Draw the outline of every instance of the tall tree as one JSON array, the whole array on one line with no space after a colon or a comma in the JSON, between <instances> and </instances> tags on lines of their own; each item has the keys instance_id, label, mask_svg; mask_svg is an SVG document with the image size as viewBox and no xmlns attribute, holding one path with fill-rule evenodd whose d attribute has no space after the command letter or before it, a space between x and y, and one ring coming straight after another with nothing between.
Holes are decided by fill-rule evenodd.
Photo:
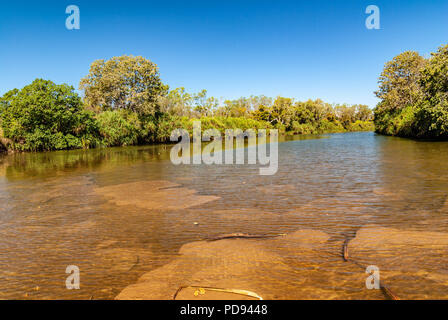
<instances>
[{"instance_id":1,"label":"tall tree","mask_svg":"<svg viewBox=\"0 0 448 320\"><path fill-rule=\"evenodd\" d=\"M448 101L448 45L440 47L436 53L432 53L432 56L429 60L426 66L422 72L421 82L425 95L425 100L431 100L435 104Z\"/></svg>"},{"instance_id":2,"label":"tall tree","mask_svg":"<svg viewBox=\"0 0 448 320\"><path fill-rule=\"evenodd\" d=\"M366 105L365 105L359 104L361 105L354 105L354 106L356 110L356 120L367 121L372 120L372 118L373 114L371 109Z\"/></svg>"},{"instance_id":3,"label":"tall tree","mask_svg":"<svg viewBox=\"0 0 448 320\"><path fill-rule=\"evenodd\" d=\"M342 105L336 105L335 110L337 118L346 129L350 123L352 123L356 121L356 106Z\"/></svg>"},{"instance_id":4,"label":"tall tree","mask_svg":"<svg viewBox=\"0 0 448 320\"><path fill-rule=\"evenodd\" d=\"M379 78L379 90L375 94L381 101L378 108L389 110L397 110L415 104L421 96L420 78L422 69L425 65L425 59L416 52L412 51L407 51L395 57L385 65L384 69Z\"/></svg>"},{"instance_id":5,"label":"tall tree","mask_svg":"<svg viewBox=\"0 0 448 320\"><path fill-rule=\"evenodd\" d=\"M80 89L84 90L85 96L85 102L88 108L99 111L118 109L124 109L143 114L154 114L159 110L158 101L160 96L164 96L169 88L161 82L157 65L145 58L125 55L119 57L115 57L109 60L97 60L92 63L89 74L81 80Z\"/></svg>"},{"instance_id":6,"label":"tall tree","mask_svg":"<svg viewBox=\"0 0 448 320\"><path fill-rule=\"evenodd\" d=\"M159 98L159 103L161 108L161 112L166 113L171 115L184 116L189 116L191 115L193 100L193 96L187 92L184 87L180 87L169 91L168 94Z\"/></svg>"},{"instance_id":7,"label":"tall tree","mask_svg":"<svg viewBox=\"0 0 448 320\"><path fill-rule=\"evenodd\" d=\"M271 122L274 124L280 124L285 126L289 126L292 119L294 115L294 111L292 107L293 103L293 99L289 98L281 97L280 96L276 98L272 107L271 118Z\"/></svg>"}]
</instances>

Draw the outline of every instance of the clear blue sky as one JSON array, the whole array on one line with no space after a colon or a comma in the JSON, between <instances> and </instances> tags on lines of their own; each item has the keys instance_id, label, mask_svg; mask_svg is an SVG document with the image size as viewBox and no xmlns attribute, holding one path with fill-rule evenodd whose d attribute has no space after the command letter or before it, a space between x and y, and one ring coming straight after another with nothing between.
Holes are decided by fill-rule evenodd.
<instances>
[{"instance_id":1,"label":"clear blue sky","mask_svg":"<svg viewBox=\"0 0 448 320\"><path fill-rule=\"evenodd\" d=\"M88 73L90 63L95 60L126 54L143 55L159 65L163 81L173 88L182 86L193 92L206 88L211 96L231 98L263 94L274 97L280 95L301 99L318 98L337 103L364 103L373 107L377 102L373 92L377 86L377 79L385 62L404 50L415 50L426 56L448 40L448 0L368 1L359 0L267 1L260 0L156 1L108 1L60 0L56 1L2 1L0 5L0 95L13 88L20 88L39 77L59 83L68 83L78 89L79 80ZM68 31L65 27L65 8L71 4L79 5L81 13L81 30ZM381 8L381 30L367 30L365 26L365 9L371 3Z\"/></svg>"}]
</instances>

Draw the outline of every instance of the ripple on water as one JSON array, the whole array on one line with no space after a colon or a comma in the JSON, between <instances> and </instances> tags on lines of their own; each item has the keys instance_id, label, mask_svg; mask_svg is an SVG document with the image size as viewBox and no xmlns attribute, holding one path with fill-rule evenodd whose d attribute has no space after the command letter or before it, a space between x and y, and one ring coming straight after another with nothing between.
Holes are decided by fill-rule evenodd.
<instances>
[{"instance_id":1,"label":"ripple on water","mask_svg":"<svg viewBox=\"0 0 448 320\"><path fill-rule=\"evenodd\" d=\"M136 285L143 295L171 298L178 286L192 284L227 286L255 291L266 298L367 299L384 299L380 292L365 289L365 265L378 265L385 283L401 298L446 298L446 233L448 229L448 143L419 142L377 136L372 133L352 133L341 135L329 135L327 139L295 141L279 144L279 170L275 176L258 176L258 168L247 166L173 166L169 160L169 146L136 147L7 156L0 173L0 298L53 299L112 299L127 286L146 274ZM285 237L266 240L226 240L214 242L194 242L231 233L266 235L289 234ZM81 268L81 290L65 290L66 267L73 264ZM341 251L345 239L349 239L349 253L359 264L343 261Z\"/></svg>"}]
</instances>

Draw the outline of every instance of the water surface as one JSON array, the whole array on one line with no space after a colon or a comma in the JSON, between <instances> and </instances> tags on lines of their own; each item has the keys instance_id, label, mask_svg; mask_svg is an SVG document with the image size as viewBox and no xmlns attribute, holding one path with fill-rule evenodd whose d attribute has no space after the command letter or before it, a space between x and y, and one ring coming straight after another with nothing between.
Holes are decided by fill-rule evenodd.
<instances>
[{"instance_id":1,"label":"water surface","mask_svg":"<svg viewBox=\"0 0 448 320\"><path fill-rule=\"evenodd\" d=\"M270 253L257 257L263 263L272 258L272 252L277 254L286 268L276 270L276 290L272 297L285 299L306 298L298 288L297 280L318 298L382 298L381 294L364 289L365 270L341 260L341 246L345 239L353 239L353 253L360 265L383 264L385 278L403 298L448 298L447 246L444 240L448 230L448 142L421 142L366 133L345 133L287 141L279 144L279 170L275 176L259 176L259 166L241 165L237 166L221 165L173 166L169 160L170 145L29 154L17 154L0 157L0 299L111 299L145 273L162 268L180 257L179 250L185 244L230 233L242 233L262 235L292 234L298 230L310 230L327 235L315 247L311 246L302 259L290 248L285 251L280 243L268 244ZM81 271L81 290L65 289L66 269L67 265L77 265ZM269 282L269 278L255 272L253 276Z\"/></svg>"}]
</instances>

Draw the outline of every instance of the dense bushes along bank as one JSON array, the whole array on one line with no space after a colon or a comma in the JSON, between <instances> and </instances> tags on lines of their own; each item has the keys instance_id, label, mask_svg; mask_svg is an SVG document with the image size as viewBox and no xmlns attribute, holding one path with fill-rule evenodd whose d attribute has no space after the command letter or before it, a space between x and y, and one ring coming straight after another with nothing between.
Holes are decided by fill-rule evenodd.
<instances>
[{"instance_id":1,"label":"dense bushes along bank","mask_svg":"<svg viewBox=\"0 0 448 320\"><path fill-rule=\"evenodd\" d=\"M383 134L417 138L448 139L448 45L442 47L427 60L415 52L410 51L402 53L386 64L379 80L380 87L376 95L382 100L375 109L375 127L377 132Z\"/></svg>"},{"instance_id":2,"label":"dense bushes along bank","mask_svg":"<svg viewBox=\"0 0 448 320\"><path fill-rule=\"evenodd\" d=\"M202 130L213 128L221 130L235 128L245 129L277 128L283 133L306 134L373 130L371 110L366 106L331 105L320 100L301 102L296 102L292 99L281 97L274 99L263 96L221 101L212 97L207 97L205 90L195 94L189 94L182 88L171 90L161 82L157 66L150 61L141 57L123 56L106 61L102 60L95 61L91 66L89 74L81 80L80 87L84 94L83 100L69 85L59 85L47 80L38 79L21 90L15 89L6 93L0 100L0 149L24 151L38 151L118 146L167 142L173 129L184 128L191 131L193 120L202 120Z\"/></svg>"}]
</instances>

